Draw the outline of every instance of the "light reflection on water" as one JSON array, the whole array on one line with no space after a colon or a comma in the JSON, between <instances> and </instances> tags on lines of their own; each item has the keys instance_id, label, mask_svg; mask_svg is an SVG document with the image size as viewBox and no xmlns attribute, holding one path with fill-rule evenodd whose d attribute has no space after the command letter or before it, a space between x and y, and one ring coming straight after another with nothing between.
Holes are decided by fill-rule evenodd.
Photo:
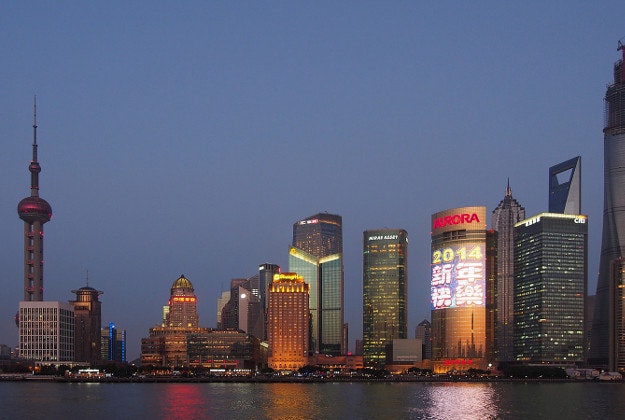
<instances>
[{"instance_id":1,"label":"light reflection on water","mask_svg":"<svg viewBox=\"0 0 625 420\"><path fill-rule=\"evenodd\" d=\"M625 410L625 383L613 384L591 383L307 383L240 384L228 383L65 384L60 383L0 382L1 407L0 418L131 419L291 419L295 420L312 419L521 419L561 419L621 418Z\"/></svg>"}]
</instances>

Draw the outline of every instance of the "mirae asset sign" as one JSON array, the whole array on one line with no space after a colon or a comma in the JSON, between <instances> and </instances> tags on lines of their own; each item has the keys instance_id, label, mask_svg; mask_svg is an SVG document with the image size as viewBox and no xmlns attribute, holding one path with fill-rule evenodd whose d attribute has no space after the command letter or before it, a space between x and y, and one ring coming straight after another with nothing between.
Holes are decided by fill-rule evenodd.
<instances>
[{"instance_id":1,"label":"mirae asset sign","mask_svg":"<svg viewBox=\"0 0 625 420\"><path fill-rule=\"evenodd\" d=\"M446 226L453 225L469 223L474 223L472 222L480 223L480 219L476 213L468 214L470 213L464 213L460 214L455 214L437 218L434 220L433 229L441 228Z\"/></svg>"},{"instance_id":2,"label":"mirae asset sign","mask_svg":"<svg viewBox=\"0 0 625 420\"><path fill-rule=\"evenodd\" d=\"M368 237L368 241L388 240L397 240L399 236L397 235L373 235L375 236L370 236Z\"/></svg>"}]
</instances>

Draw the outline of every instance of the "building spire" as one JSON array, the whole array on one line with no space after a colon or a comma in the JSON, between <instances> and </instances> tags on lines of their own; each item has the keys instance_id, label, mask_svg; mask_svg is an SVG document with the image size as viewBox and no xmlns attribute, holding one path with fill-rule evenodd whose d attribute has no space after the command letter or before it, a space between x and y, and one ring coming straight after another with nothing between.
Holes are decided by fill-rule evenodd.
<instances>
[{"instance_id":1,"label":"building spire","mask_svg":"<svg viewBox=\"0 0 625 420\"><path fill-rule=\"evenodd\" d=\"M36 94L34 97L34 105L33 128L33 141L32 160L29 166L29 170L31 173L31 197L38 197L39 184L38 183L38 175L41 170L40 166L37 159L37 134L36 111Z\"/></svg>"},{"instance_id":2,"label":"building spire","mask_svg":"<svg viewBox=\"0 0 625 420\"><path fill-rule=\"evenodd\" d=\"M511 196L512 196L512 190L511 192L509 177L507 180L506 197Z\"/></svg>"}]
</instances>

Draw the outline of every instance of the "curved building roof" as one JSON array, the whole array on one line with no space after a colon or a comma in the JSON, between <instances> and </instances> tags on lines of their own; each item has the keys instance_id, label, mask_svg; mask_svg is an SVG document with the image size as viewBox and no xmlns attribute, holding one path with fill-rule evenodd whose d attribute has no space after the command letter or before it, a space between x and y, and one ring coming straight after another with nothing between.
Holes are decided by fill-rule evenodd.
<instances>
[{"instance_id":1,"label":"curved building roof","mask_svg":"<svg viewBox=\"0 0 625 420\"><path fill-rule=\"evenodd\" d=\"M172 291L175 289L189 289L193 292L193 286L191 282L183 275L181 275L172 285Z\"/></svg>"}]
</instances>

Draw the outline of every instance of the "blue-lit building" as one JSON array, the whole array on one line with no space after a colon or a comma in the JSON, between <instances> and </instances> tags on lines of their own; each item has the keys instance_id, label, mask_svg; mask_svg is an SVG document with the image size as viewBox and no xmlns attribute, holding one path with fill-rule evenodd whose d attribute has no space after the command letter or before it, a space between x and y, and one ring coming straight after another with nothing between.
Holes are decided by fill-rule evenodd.
<instances>
[{"instance_id":1,"label":"blue-lit building","mask_svg":"<svg viewBox=\"0 0 625 420\"><path fill-rule=\"evenodd\" d=\"M109 323L109 325L101 330L101 357L103 361L114 361L122 363L126 363L126 330L121 330L116 327L114 323Z\"/></svg>"}]
</instances>

